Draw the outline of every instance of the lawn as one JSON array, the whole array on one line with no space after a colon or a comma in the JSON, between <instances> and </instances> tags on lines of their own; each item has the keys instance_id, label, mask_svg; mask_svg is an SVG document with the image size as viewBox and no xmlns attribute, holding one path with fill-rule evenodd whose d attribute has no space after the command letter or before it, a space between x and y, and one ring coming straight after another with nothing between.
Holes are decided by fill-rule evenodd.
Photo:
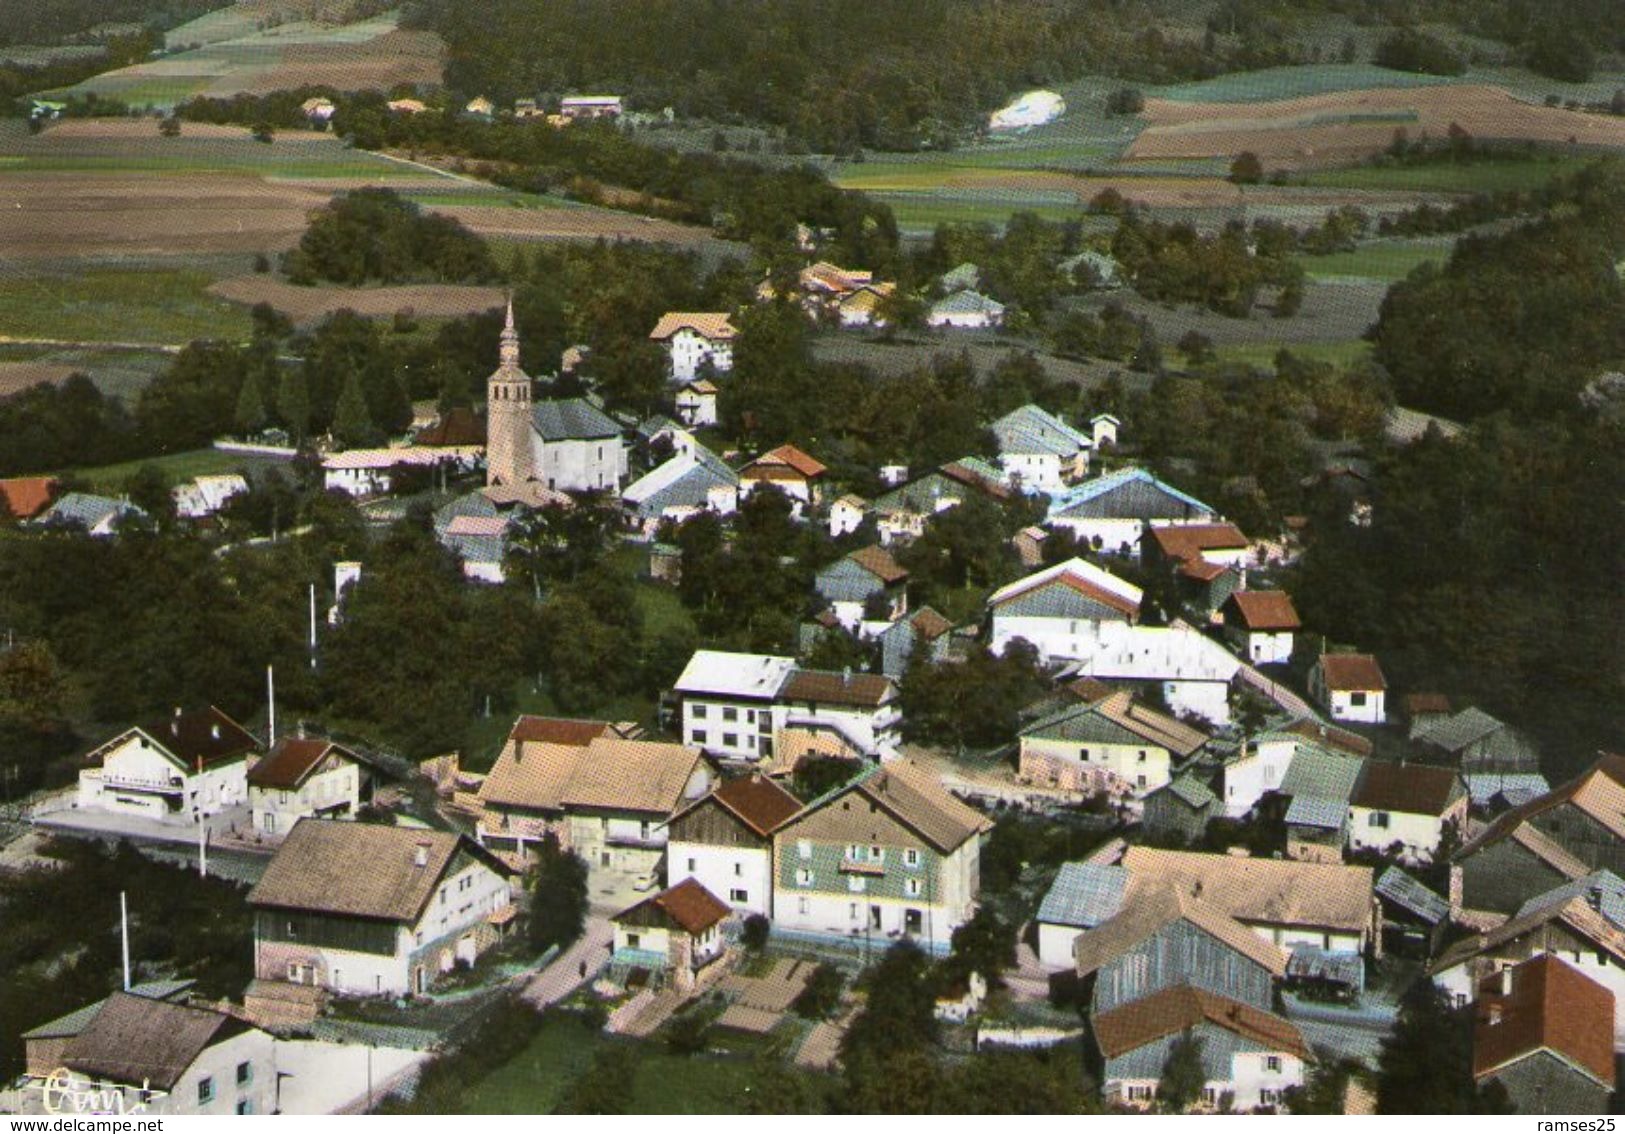
<instances>
[{"instance_id":1,"label":"lawn","mask_svg":"<svg viewBox=\"0 0 1625 1134\"><path fill-rule=\"evenodd\" d=\"M1432 261L1441 264L1450 256L1452 241L1380 241L1362 245L1354 250L1329 255L1304 257L1301 262L1310 279L1357 277L1393 282L1404 278L1421 263Z\"/></svg>"},{"instance_id":2,"label":"lawn","mask_svg":"<svg viewBox=\"0 0 1625 1134\"><path fill-rule=\"evenodd\" d=\"M72 274L0 275L0 336L74 341L155 344L183 344L199 338L246 339L251 331L248 311L206 292L214 278L208 273L189 269L147 270L89 267Z\"/></svg>"},{"instance_id":3,"label":"lawn","mask_svg":"<svg viewBox=\"0 0 1625 1134\"><path fill-rule=\"evenodd\" d=\"M1077 202L1038 202L1016 195L949 196L944 193L882 193L872 194L890 206L900 228L907 230L931 230L944 223L987 223L1002 226L1015 212L1033 212L1047 221L1065 221L1079 217L1083 210Z\"/></svg>"},{"instance_id":4,"label":"lawn","mask_svg":"<svg viewBox=\"0 0 1625 1134\"><path fill-rule=\"evenodd\" d=\"M156 466L171 482L180 483L201 475L234 473L256 463L255 459L239 453L231 453L209 448L91 468L58 470L57 475L69 473L88 482L93 489L108 492L120 491L130 476L146 465Z\"/></svg>"},{"instance_id":5,"label":"lawn","mask_svg":"<svg viewBox=\"0 0 1625 1134\"><path fill-rule=\"evenodd\" d=\"M589 1067L596 1052L608 1044L629 1042L606 1037L569 1018L550 1017L527 1049L468 1087L463 1097L462 1113L495 1114L547 1114L559 1104L572 1081ZM628 1114L743 1114L758 1076L753 1061L698 1056L688 1057L669 1054L658 1042L638 1045L637 1072L625 1099ZM789 1071L810 1081L825 1078L807 1072Z\"/></svg>"},{"instance_id":6,"label":"lawn","mask_svg":"<svg viewBox=\"0 0 1625 1134\"><path fill-rule=\"evenodd\" d=\"M1406 73L1366 64L1323 64L1311 66L1289 66L1233 73L1205 80L1146 90L1147 96L1179 102L1263 102L1372 88L1429 86L1462 81L1445 77Z\"/></svg>"},{"instance_id":7,"label":"lawn","mask_svg":"<svg viewBox=\"0 0 1625 1134\"><path fill-rule=\"evenodd\" d=\"M1264 342L1222 345L1217 347L1215 352L1221 360L1248 364L1273 371L1277 354L1284 349L1304 360L1331 363L1338 366L1350 366L1365 359L1369 355L1370 344L1362 340L1294 343L1280 342Z\"/></svg>"},{"instance_id":8,"label":"lawn","mask_svg":"<svg viewBox=\"0 0 1625 1134\"><path fill-rule=\"evenodd\" d=\"M1405 191L1477 193L1505 190L1529 190L1539 188L1558 176L1575 173L1595 158L1532 156L1459 163L1433 163L1410 166L1363 166L1314 172L1304 175L1304 184L1324 188Z\"/></svg>"}]
</instances>

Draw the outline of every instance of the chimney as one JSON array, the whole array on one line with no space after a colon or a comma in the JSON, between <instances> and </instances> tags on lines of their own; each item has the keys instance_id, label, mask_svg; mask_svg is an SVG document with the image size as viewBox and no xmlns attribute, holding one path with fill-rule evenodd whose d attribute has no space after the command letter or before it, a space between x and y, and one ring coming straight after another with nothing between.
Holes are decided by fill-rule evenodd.
<instances>
[{"instance_id":1,"label":"chimney","mask_svg":"<svg viewBox=\"0 0 1625 1134\"><path fill-rule=\"evenodd\" d=\"M414 866L421 868L425 868L428 862L430 843L422 841L415 844L414 855Z\"/></svg>"},{"instance_id":2,"label":"chimney","mask_svg":"<svg viewBox=\"0 0 1625 1134\"><path fill-rule=\"evenodd\" d=\"M1499 973L1499 991L1502 996L1512 996L1514 979L1513 969L1510 965L1501 969Z\"/></svg>"},{"instance_id":3,"label":"chimney","mask_svg":"<svg viewBox=\"0 0 1625 1134\"><path fill-rule=\"evenodd\" d=\"M211 724L211 738L218 741L220 738L220 727L218 723Z\"/></svg>"},{"instance_id":4,"label":"chimney","mask_svg":"<svg viewBox=\"0 0 1625 1134\"><path fill-rule=\"evenodd\" d=\"M1587 900L1588 904L1592 910L1600 911L1603 897L1603 891L1601 885L1593 885L1588 889Z\"/></svg>"},{"instance_id":5,"label":"chimney","mask_svg":"<svg viewBox=\"0 0 1625 1134\"><path fill-rule=\"evenodd\" d=\"M850 685L852 678L852 668L849 666L843 668L842 675L842 681L843 687Z\"/></svg>"}]
</instances>

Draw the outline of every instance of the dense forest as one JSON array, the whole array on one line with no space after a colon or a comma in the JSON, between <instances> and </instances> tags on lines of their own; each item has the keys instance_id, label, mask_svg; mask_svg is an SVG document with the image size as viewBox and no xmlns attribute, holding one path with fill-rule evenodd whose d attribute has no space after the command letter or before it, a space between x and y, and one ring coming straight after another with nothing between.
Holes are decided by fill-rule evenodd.
<instances>
[{"instance_id":1,"label":"dense forest","mask_svg":"<svg viewBox=\"0 0 1625 1134\"><path fill-rule=\"evenodd\" d=\"M229 6L229 0L0 0L0 46L21 45L52 45L70 42L94 42L104 37L107 29L116 28L121 34L130 31L133 25L159 31L174 27L212 10Z\"/></svg>"}]
</instances>

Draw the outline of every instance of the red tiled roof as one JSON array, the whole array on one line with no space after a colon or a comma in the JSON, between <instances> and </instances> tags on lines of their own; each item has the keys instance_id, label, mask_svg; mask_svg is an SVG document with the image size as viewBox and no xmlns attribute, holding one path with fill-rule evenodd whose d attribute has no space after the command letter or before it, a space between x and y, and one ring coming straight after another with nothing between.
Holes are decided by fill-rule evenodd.
<instances>
[{"instance_id":1,"label":"red tiled roof","mask_svg":"<svg viewBox=\"0 0 1625 1134\"><path fill-rule=\"evenodd\" d=\"M1367 756L1371 754L1374 747L1371 740L1349 731L1305 717L1285 727L1283 731L1290 732L1329 747L1356 755Z\"/></svg>"},{"instance_id":2,"label":"red tiled roof","mask_svg":"<svg viewBox=\"0 0 1625 1134\"><path fill-rule=\"evenodd\" d=\"M772 780L754 774L725 782L712 793L717 802L761 835L768 835L800 810L802 805L799 799Z\"/></svg>"},{"instance_id":3,"label":"red tiled roof","mask_svg":"<svg viewBox=\"0 0 1625 1134\"><path fill-rule=\"evenodd\" d=\"M435 424L417 433L415 441L417 445L428 447L483 446L487 440L486 418L467 407L454 407L446 412Z\"/></svg>"},{"instance_id":4,"label":"red tiled roof","mask_svg":"<svg viewBox=\"0 0 1625 1134\"><path fill-rule=\"evenodd\" d=\"M1549 953L1521 963L1504 974L1491 975L1481 983L1475 1009L1473 1068L1475 1077L1483 1078L1537 1051L1548 1050L1611 1089L1616 1081L1613 1042L1614 996L1610 990ZM1510 977L1510 992L1502 992L1504 977Z\"/></svg>"},{"instance_id":5,"label":"red tiled roof","mask_svg":"<svg viewBox=\"0 0 1625 1134\"><path fill-rule=\"evenodd\" d=\"M1409 694L1404 698L1403 705L1407 715L1413 716L1427 714L1449 714L1452 710L1451 702L1447 695L1440 693L1424 692Z\"/></svg>"},{"instance_id":6,"label":"red tiled roof","mask_svg":"<svg viewBox=\"0 0 1625 1134\"><path fill-rule=\"evenodd\" d=\"M888 585L906 580L910 573L899 564L890 552L877 544L859 549L849 554L848 558L871 573Z\"/></svg>"},{"instance_id":7,"label":"red tiled roof","mask_svg":"<svg viewBox=\"0 0 1625 1134\"><path fill-rule=\"evenodd\" d=\"M1257 631L1276 631L1295 630L1301 628L1301 622L1289 595L1282 591L1267 590L1263 591L1242 591L1234 593L1229 600L1236 608L1244 625L1249 629Z\"/></svg>"},{"instance_id":8,"label":"red tiled roof","mask_svg":"<svg viewBox=\"0 0 1625 1134\"><path fill-rule=\"evenodd\" d=\"M827 471L826 466L793 445L786 444L764 453L746 466L740 474L743 478L770 479L774 468L787 468L802 478L811 479L821 476Z\"/></svg>"},{"instance_id":9,"label":"red tiled roof","mask_svg":"<svg viewBox=\"0 0 1625 1134\"><path fill-rule=\"evenodd\" d=\"M729 916L732 909L691 876L663 892L642 901L614 916L613 921L637 925L663 924L676 927L691 935L703 933Z\"/></svg>"},{"instance_id":10,"label":"red tiled roof","mask_svg":"<svg viewBox=\"0 0 1625 1134\"><path fill-rule=\"evenodd\" d=\"M510 733L511 740L583 747L595 739L614 735L614 727L607 721L554 718L526 715L518 718Z\"/></svg>"},{"instance_id":11,"label":"red tiled roof","mask_svg":"<svg viewBox=\"0 0 1625 1134\"><path fill-rule=\"evenodd\" d=\"M1454 769L1413 764L1407 765L1372 760L1366 762L1350 801L1351 805L1378 810L1435 816L1441 816L1463 792Z\"/></svg>"},{"instance_id":12,"label":"red tiled roof","mask_svg":"<svg viewBox=\"0 0 1625 1134\"><path fill-rule=\"evenodd\" d=\"M1112 1059L1206 1021L1249 1040L1268 1051L1276 1051L1308 1058L1309 1049L1297 1027L1287 1020L1266 1011L1187 985L1177 985L1105 1012L1095 1019L1096 1038L1104 1055Z\"/></svg>"},{"instance_id":13,"label":"red tiled roof","mask_svg":"<svg viewBox=\"0 0 1625 1134\"><path fill-rule=\"evenodd\" d=\"M1359 691L1382 690L1386 688L1385 679L1375 657L1368 654L1324 654L1319 661L1325 685L1328 690L1345 691Z\"/></svg>"},{"instance_id":14,"label":"red tiled roof","mask_svg":"<svg viewBox=\"0 0 1625 1134\"><path fill-rule=\"evenodd\" d=\"M54 478L43 477L0 479L0 514L7 514L19 520L31 519L43 512L50 506L57 482Z\"/></svg>"},{"instance_id":15,"label":"red tiled roof","mask_svg":"<svg viewBox=\"0 0 1625 1134\"><path fill-rule=\"evenodd\" d=\"M884 675L865 673L843 673L827 671L796 670L780 691L780 698L784 701L850 705L861 707L878 707L896 688Z\"/></svg>"},{"instance_id":16,"label":"red tiled roof","mask_svg":"<svg viewBox=\"0 0 1625 1134\"><path fill-rule=\"evenodd\" d=\"M1010 498L1010 491L1008 487L983 475L957 462L950 462L940 467L939 472L950 479L962 484L979 490L996 499L1002 500Z\"/></svg>"},{"instance_id":17,"label":"red tiled roof","mask_svg":"<svg viewBox=\"0 0 1625 1134\"><path fill-rule=\"evenodd\" d=\"M1227 523L1212 524L1170 525L1155 526L1149 529L1149 533L1161 552L1167 557L1178 560L1201 558L1203 551L1246 549L1249 540L1235 525Z\"/></svg>"},{"instance_id":18,"label":"red tiled roof","mask_svg":"<svg viewBox=\"0 0 1625 1134\"><path fill-rule=\"evenodd\" d=\"M284 738L248 772L247 781L252 786L290 790L297 789L332 749L353 760L353 755L324 739L306 738Z\"/></svg>"}]
</instances>

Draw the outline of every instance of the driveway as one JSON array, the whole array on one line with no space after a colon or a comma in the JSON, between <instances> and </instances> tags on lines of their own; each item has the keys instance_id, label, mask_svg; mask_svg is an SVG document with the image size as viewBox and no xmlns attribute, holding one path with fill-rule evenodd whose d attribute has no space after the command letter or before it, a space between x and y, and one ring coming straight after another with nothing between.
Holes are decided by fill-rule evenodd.
<instances>
[{"instance_id":1,"label":"driveway","mask_svg":"<svg viewBox=\"0 0 1625 1134\"><path fill-rule=\"evenodd\" d=\"M528 980L520 997L537 1008L545 1008L566 998L594 977L607 961L612 948L613 932L607 917L594 913L588 916L581 938Z\"/></svg>"}]
</instances>

